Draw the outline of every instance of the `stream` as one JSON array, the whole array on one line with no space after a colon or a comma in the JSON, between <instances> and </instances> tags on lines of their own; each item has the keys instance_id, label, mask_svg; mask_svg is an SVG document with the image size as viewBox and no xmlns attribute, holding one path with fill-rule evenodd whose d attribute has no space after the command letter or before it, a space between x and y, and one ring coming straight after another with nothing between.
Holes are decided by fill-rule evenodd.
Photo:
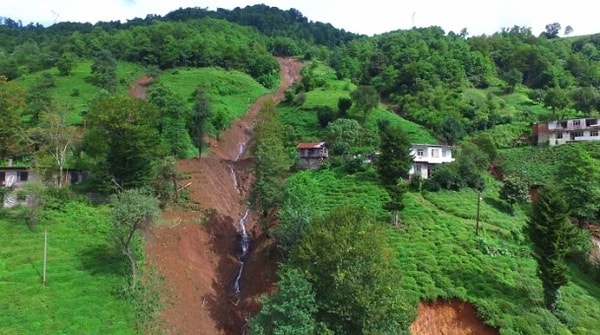
<instances>
[{"instance_id":1,"label":"stream","mask_svg":"<svg viewBox=\"0 0 600 335\"><path fill-rule=\"evenodd\" d=\"M248 253L250 244L250 237L247 231L246 226L246 222L248 218L249 213L249 209L247 207L244 214L238 221L239 237L240 235L238 258L240 262L240 266L234 285L234 289L237 294L241 292L240 282L243 272L244 268L244 264ZM246 146L246 142L242 142L238 147L238 151L236 156L230 166L230 173L233 180L233 183L237 191L237 192L241 194L241 191L238 185L237 174L234 168L234 163L238 161L244 153Z\"/></svg>"}]
</instances>

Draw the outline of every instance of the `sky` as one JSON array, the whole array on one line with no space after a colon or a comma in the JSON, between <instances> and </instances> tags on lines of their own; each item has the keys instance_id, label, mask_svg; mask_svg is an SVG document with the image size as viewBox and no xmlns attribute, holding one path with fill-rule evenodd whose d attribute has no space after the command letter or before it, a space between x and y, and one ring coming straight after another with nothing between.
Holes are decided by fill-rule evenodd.
<instances>
[{"instance_id":1,"label":"sky","mask_svg":"<svg viewBox=\"0 0 600 335\"><path fill-rule=\"evenodd\" d=\"M440 26L447 32L453 31L457 33L465 27L470 36L490 35L506 27L518 26L531 28L535 36L540 34L548 23L559 22L563 29L569 24L573 29L572 35L582 35L600 33L600 26L594 1L587 0L553 1L531 0L362 0L264 0L260 1L240 0L0 0L0 17L8 17L14 20L21 20L23 24L38 23L47 26L57 22L72 21L70 22L126 21L137 17L142 18L149 14L164 15L179 8L198 7L213 10L217 8L231 9L256 4L263 4L286 10L290 8L298 9L309 20L330 23L335 27L354 33L373 35L400 29L409 29L414 26L419 27Z\"/></svg>"}]
</instances>

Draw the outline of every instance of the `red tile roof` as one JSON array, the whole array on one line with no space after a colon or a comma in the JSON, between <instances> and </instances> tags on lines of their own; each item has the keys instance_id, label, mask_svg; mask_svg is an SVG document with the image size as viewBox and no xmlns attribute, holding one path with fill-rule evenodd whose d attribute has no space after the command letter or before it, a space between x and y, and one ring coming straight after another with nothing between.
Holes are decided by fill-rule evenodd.
<instances>
[{"instance_id":1,"label":"red tile roof","mask_svg":"<svg viewBox=\"0 0 600 335\"><path fill-rule=\"evenodd\" d=\"M322 148L324 145L325 147L325 142L308 142L306 143L300 143L297 145L297 149L313 149Z\"/></svg>"}]
</instances>

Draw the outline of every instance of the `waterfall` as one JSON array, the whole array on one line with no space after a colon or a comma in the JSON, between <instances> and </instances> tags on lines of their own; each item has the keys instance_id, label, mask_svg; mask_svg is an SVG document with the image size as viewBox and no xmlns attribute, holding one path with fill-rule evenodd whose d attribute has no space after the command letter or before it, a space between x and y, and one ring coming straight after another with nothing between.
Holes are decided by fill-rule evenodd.
<instances>
[{"instance_id":1,"label":"waterfall","mask_svg":"<svg viewBox=\"0 0 600 335\"><path fill-rule=\"evenodd\" d=\"M234 284L234 288L236 293L240 293L240 280L243 272L244 264L249 248L250 242L250 238L247 232L246 227L246 221L248 217L249 211L247 208L245 214L240 218L238 222L240 233L240 252L238 257L240 261L240 268Z\"/></svg>"},{"instance_id":2,"label":"waterfall","mask_svg":"<svg viewBox=\"0 0 600 335\"><path fill-rule=\"evenodd\" d=\"M246 227L246 221L248 218L249 212L247 208L244 214L238 221L238 226L240 237L238 258L240 262L240 266L234 285L234 289L236 293L241 293L240 282L244 268L244 264L249 250L250 242L250 237L247 232ZM234 160L235 163L240 159L244 152L246 148L246 140L238 145L238 151ZM237 180L237 175L232 164L230 167L231 174L235 188L240 193Z\"/></svg>"}]
</instances>

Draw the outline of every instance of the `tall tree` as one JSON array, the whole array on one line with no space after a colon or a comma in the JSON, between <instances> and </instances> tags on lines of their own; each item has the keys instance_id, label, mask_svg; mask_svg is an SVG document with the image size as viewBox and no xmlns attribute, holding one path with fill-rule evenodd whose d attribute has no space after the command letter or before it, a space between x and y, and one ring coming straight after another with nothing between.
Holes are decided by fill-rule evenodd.
<instances>
[{"instance_id":1,"label":"tall tree","mask_svg":"<svg viewBox=\"0 0 600 335\"><path fill-rule=\"evenodd\" d=\"M98 177L107 179L101 181L106 185L112 179L122 187L128 188L148 185L153 176L153 163L163 156L159 135L155 125L158 115L155 107L146 101L126 96L115 96L101 95L91 103L90 110L86 116L87 131L84 138L84 151L91 157L95 159L95 171Z\"/></svg>"},{"instance_id":2,"label":"tall tree","mask_svg":"<svg viewBox=\"0 0 600 335\"><path fill-rule=\"evenodd\" d=\"M129 189L112 196L111 201L112 212L111 213L111 223L114 236L120 249L130 262L132 279L131 284L131 289L135 289L137 282L137 264L140 260L135 253L132 247L136 233L145 226L152 223L159 213L159 201L153 196L146 191L141 189Z\"/></svg>"},{"instance_id":3,"label":"tall tree","mask_svg":"<svg viewBox=\"0 0 600 335\"><path fill-rule=\"evenodd\" d=\"M462 122L456 118L452 116L448 116L443 119L440 125L440 132L443 138L448 145L453 145L457 143L465 134L464 126Z\"/></svg>"},{"instance_id":4,"label":"tall tree","mask_svg":"<svg viewBox=\"0 0 600 335\"><path fill-rule=\"evenodd\" d=\"M514 205L518 203L522 203L529 200L529 189L527 183L522 179L518 177L508 177L504 179L500 192L500 199L505 200L509 205L511 215L514 214Z\"/></svg>"},{"instance_id":5,"label":"tall tree","mask_svg":"<svg viewBox=\"0 0 600 335\"><path fill-rule=\"evenodd\" d=\"M262 299L262 307L260 311L250 322L250 335L311 335L315 334L315 321L313 315L317 311L314 293L310 282L305 279L300 271L292 267L284 267L278 272L279 276L279 280L277 284L278 290L270 296Z\"/></svg>"},{"instance_id":6,"label":"tall tree","mask_svg":"<svg viewBox=\"0 0 600 335\"><path fill-rule=\"evenodd\" d=\"M117 87L117 61L113 55L110 51L106 49L102 49L96 53L94 57L93 62L91 69L91 73L95 75L96 82L97 86L110 92L115 92Z\"/></svg>"},{"instance_id":7,"label":"tall tree","mask_svg":"<svg viewBox=\"0 0 600 335\"><path fill-rule=\"evenodd\" d=\"M358 110L363 112L363 122L366 121L367 114L374 109L379 105L380 99L379 94L375 88L371 86L360 86L350 93L352 100L354 105Z\"/></svg>"},{"instance_id":8,"label":"tall tree","mask_svg":"<svg viewBox=\"0 0 600 335\"><path fill-rule=\"evenodd\" d=\"M403 209L402 200L404 194L406 190L402 178L406 178L411 167L413 159L409 139L405 132L398 126L392 125L387 119L379 122L380 143L379 148L380 154L375 163L378 175L381 183L386 189L391 199L386 205L386 209L393 211L393 224L398 225L398 212Z\"/></svg>"},{"instance_id":9,"label":"tall tree","mask_svg":"<svg viewBox=\"0 0 600 335\"><path fill-rule=\"evenodd\" d=\"M190 128L191 129L190 134L198 150L198 156L201 156L202 152L202 148L204 145L204 139L207 122L212 117L212 109L209 97L205 88L200 86L194 91L194 105L192 113Z\"/></svg>"},{"instance_id":10,"label":"tall tree","mask_svg":"<svg viewBox=\"0 0 600 335\"><path fill-rule=\"evenodd\" d=\"M189 120L191 112L185 104L184 100L180 97L170 88L160 83L152 85L149 94L149 101L157 107L159 114L159 130L162 141L171 155L181 159L189 158L196 153L186 126L186 121Z\"/></svg>"},{"instance_id":11,"label":"tall tree","mask_svg":"<svg viewBox=\"0 0 600 335\"><path fill-rule=\"evenodd\" d=\"M533 245L533 254L538 264L538 276L541 280L544 293L544 302L547 308L555 312L560 296L559 289L568 282L567 273L567 265L565 261L566 256L573 246L575 233L574 227L568 220L569 209L567 203L561 193L553 187L546 186L539 190L538 198L534 201L525 230Z\"/></svg>"},{"instance_id":12,"label":"tall tree","mask_svg":"<svg viewBox=\"0 0 600 335\"><path fill-rule=\"evenodd\" d=\"M570 208L571 215L578 219L579 223L582 227L585 222L596 218L600 209L600 167L597 160L592 157L588 151L578 145L573 145L565 156L558 173L556 182L560 185L561 191L568 195L566 200Z\"/></svg>"},{"instance_id":13,"label":"tall tree","mask_svg":"<svg viewBox=\"0 0 600 335\"><path fill-rule=\"evenodd\" d=\"M67 160L72 153L71 151L77 138L76 135L77 131L74 127L67 124L68 108L51 107L51 109L41 114L39 126L31 129L32 138L42 154L47 155L52 158L52 163L49 168L58 170L58 176L56 184L58 187L62 187L65 181L64 172Z\"/></svg>"},{"instance_id":14,"label":"tall tree","mask_svg":"<svg viewBox=\"0 0 600 335\"><path fill-rule=\"evenodd\" d=\"M336 334L399 334L408 326L400 291L396 282L401 275L394 259L393 252L381 241L385 239L385 231L366 210L358 208L338 208L331 211L327 215L315 219L301 244L292 252L291 263L298 267L307 280L313 285L318 309L315 315L317 321L323 323Z\"/></svg>"},{"instance_id":15,"label":"tall tree","mask_svg":"<svg viewBox=\"0 0 600 335\"><path fill-rule=\"evenodd\" d=\"M285 129L278 118L278 113L274 100L266 100L258 113L257 122L254 131L253 142L251 150L254 155L254 163L256 180L250 196L253 207L261 212L261 221L266 232L268 232L268 221L269 215L274 208L281 204L282 196L283 173L291 168L292 162L285 147Z\"/></svg>"},{"instance_id":16,"label":"tall tree","mask_svg":"<svg viewBox=\"0 0 600 335\"><path fill-rule=\"evenodd\" d=\"M15 158L23 152L24 140L23 141L24 126L21 120L23 108L25 105L25 96L24 91L17 87L14 82L8 82L6 77L0 75L0 115L2 115L2 122L0 122L0 158L5 159L11 157Z\"/></svg>"},{"instance_id":17,"label":"tall tree","mask_svg":"<svg viewBox=\"0 0 600 335\"><path fill-rule=\"evenodd\" d=\"M548 89L544 98L544 105L552 109L552 113L554 118L558 117L557 116L556 112L561 110L568 106L570 101L569 97L564 89L558 88L551 88Z\"/></svg>"}]
</instances>

